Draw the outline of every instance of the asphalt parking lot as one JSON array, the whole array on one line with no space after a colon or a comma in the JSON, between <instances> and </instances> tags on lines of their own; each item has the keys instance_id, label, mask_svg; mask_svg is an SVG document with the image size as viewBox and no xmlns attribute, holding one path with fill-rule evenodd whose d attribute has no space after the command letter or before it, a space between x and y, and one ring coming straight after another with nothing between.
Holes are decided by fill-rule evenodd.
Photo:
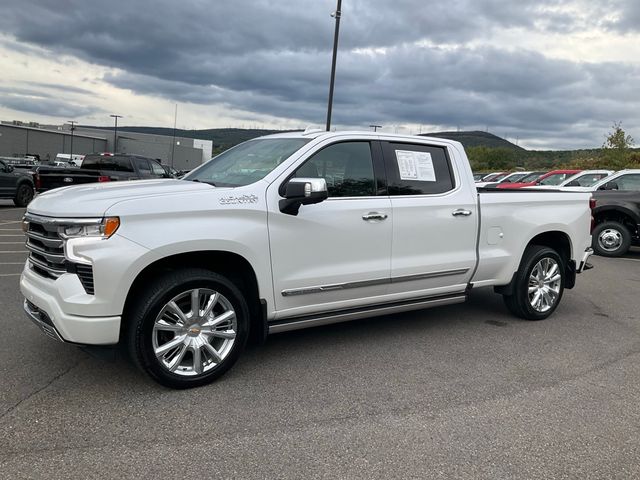
<instances>
[{"instance_id":1,"label":"asphalt parking lot","mask_svg":"<svg viewBox=\"0 0 640 480\"><path fill-rule=\"evenodd\" d=\"M580 276L576 289L567 292L555 316L539 323L513 319L490 289L475 291L466 304L281 334L269 338L266 345L251 347L232 370L216 384L187 391L171 391L158 386L121 359L112 363L92 357L75 347L54 342L40 333L23 314L17 280L26 256L19 221L23 211L0 200L0 417L0 477L5 478L343 478L640 478L640 249L621 259L593 258L594 269Z\"/></svg>"}]
</instances>

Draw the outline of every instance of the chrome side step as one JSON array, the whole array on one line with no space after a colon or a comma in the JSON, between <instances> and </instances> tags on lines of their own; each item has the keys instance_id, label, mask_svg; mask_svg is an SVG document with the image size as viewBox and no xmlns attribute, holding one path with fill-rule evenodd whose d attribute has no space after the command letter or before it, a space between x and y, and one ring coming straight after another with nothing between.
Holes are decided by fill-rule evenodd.
<instances>
[{"instance_id":1,"label":"chrome side step","mask_svg":"<svg viewBox=\"0 0 640 480\"><path fill-rule=\"evenodd\" d=\"M268 334L277 333L343 322L378 316L404 312L460 303L463 303L467 297L465 293L451 295L426 298L401 302L390 303L351 309L327 312L318 314L289 318L273 322L268 325Z\"/></svg>"}]
</instances>

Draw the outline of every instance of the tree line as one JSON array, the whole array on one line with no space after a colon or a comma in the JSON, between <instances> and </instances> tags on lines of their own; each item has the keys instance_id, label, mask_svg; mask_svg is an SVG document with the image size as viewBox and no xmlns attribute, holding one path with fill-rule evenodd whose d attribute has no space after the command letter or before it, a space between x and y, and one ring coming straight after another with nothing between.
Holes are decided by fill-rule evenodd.
<instances>
[{"instance_id":1,"label":"tree line","mask_svg":"<svg viewBox=\"0 0 640 480\"><path fill-rule=\"evenodd\" d=\"M532 170L562 168L589 169L602 169L619 170L627 168L640 168L640 150L632 148L634 144L634 139L624 131L620 122L613 124L612 131L608 133L602 147L598 149L569 151L522 151L504 147L496 148L482 146L470 147L466 149L473 171L477 172L513 170L517 168Z\"/></svg>"}]
</instances>

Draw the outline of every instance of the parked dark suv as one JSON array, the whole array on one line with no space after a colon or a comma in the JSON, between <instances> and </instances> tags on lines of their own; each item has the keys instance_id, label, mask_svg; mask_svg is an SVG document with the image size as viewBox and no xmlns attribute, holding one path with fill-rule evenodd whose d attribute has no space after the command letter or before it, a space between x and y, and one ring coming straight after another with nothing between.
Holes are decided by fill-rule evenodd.
<instances>
[{"instance_id":1,"label":"parked dark suv","mask_svg":"<svg viewBox=\"0 0 640 480\"><path fill-rule=\"evenodd\" d=\"M19 207L25 207L34 198L34 185L31 173L24 170L16 170L13 165L0 159L0 198L6 198L13 199L14 204Z\"/></svg>"}]
</instances>

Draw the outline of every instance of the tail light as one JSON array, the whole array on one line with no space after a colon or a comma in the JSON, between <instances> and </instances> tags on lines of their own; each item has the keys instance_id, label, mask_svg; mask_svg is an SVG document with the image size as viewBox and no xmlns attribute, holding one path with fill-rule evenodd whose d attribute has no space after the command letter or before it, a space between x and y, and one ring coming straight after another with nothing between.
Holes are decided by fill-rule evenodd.
<instances>
[{"instance_id":1,"label":"tail light","mask_svg":"<svg viewBox=\"0 0 640 480\"><path fill-rule=\"evenodd\" d=\"M102 175L98 177L98 182L108 182L112 180L109 178L111 177Z\"/></svg>"},{"instance_id":2,"label":"tail light","mask_svg":"<svg viewBox=\"0 0 640 480\"><path fill-rule=\"evenodd\" d=\"M590 233L592 233L594 229L596 224L595 223L594 210L596 207L596 199L594 198L590 198L589 201L589 206L591 213L591 224Z\"/></svg>"},{"instance_id":3,"label":"tail light","mask_svg":"<svg viewBox=\"0 0 640 480\"><path fill-rule=\"evenodd\" d=\"M41 179L39 174L35 174L34 177L34 182L35 188L36 190L40 190L41 186Z\"/></svg>"}]
</instances>

